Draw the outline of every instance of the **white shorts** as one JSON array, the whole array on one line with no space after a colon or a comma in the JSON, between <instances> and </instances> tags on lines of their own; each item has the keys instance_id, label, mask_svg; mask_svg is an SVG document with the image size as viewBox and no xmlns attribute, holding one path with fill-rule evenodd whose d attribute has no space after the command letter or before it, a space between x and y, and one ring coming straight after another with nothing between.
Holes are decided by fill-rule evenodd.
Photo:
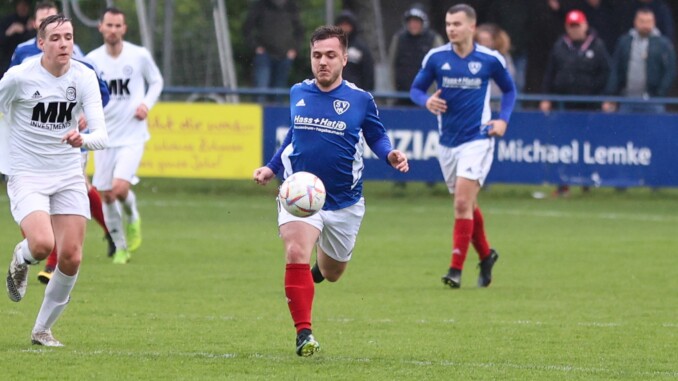
<instances>
[{"instance_id":1,"label":"white shorts","mask_svg":"<svg viewBox=\"0 0 678 381\"><path fill-rule=\"evenodd\" d=\"M90 220L90 209L84 175L81 173L77 175L44 176L38 175L18 175L9 176L7 191L10 201L11 214L18 225L29 214L36 211L43 211L51 215L81 215Z\"/></svg>"},{"instance_id":2,"label":"white shorts","mask_svg":"<svg viewBox=\"0 0 678 381\"><path fill-rule=\"evenodd\" d=\"M439 144L438 158L444 179L450 193L454 193L457 178L459 177L478 181L481 187L482 186L490 170L493 159L494 145L494 138L470 141L457 147L447 147Z\"/></svg>"},{"instance_id":3,"label":"white shorts","mask_svg":"<svg viewBox=\"0 0 678 381\"><path fill-rule=\"evenodd\" d=\"M301 218L292 215L279 205L278 222L279 226L289 222L296 221L304 222L315 227L321 232L318 239L318 244L322 251L330 257L339 262L347 262L351 259L360 226L365 213L365 202L363 197L355 204L339 210L329 211L322 210L314 215L309 217Z\"/></svg>"},{"instance_id":4,"label":"white shorts","mask_svg":"<svg viewBox=\"0 0 678 381\"><path fill-rule=\"evenodd\" d=\"M136 174L143 156L145 143L119 147L112 147L102 150L94 151L94 163L95 169L92 184L98 189L104 191L108 191L112 189L113 179L121 179L127 181L133 185L137 184L139 180Z\"/></svg>"}]
</instances>

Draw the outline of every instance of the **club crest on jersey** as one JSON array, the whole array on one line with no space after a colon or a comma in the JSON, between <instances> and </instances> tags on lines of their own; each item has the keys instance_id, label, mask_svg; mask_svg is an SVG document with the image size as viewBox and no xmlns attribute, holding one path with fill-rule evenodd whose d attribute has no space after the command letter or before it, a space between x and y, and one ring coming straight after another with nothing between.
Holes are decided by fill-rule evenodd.
<instances>
[{"instance_id":1,"label":"club crest on jersey","mask_svg":"<svg viewBox=\"0 0 678 381\"><path fill-rule=\"evenodd\" d=\"M479 62L475 61L468 63L468 67L471 73L475 75L476 74L479 72L482 66L483 65Z\"/></svg>"},{"instance_id":2,"label":"club crest on jersey","mask_svg":"<svg viewBox=\"0 0 678 381\"><path fill-rule=\"evenodd\" d=\"M333 102L334 109L339 116L348 110L350 106L350 104L348 101L336 100Z\"/></svg>"},{"instance_id":3,"label":"club crest on jersey","mask_svg":"<svg viewBox=\"0 0 678 381\"><path fill-rule=\"evenodd\" d=\"M133 68L131 66L127 65L123 67L123 74L126 76L131 76L133 72Z\"/></svg>"},{"instance_id":4,"label":"club crest on jersey","mask_svg":"<svg viewBox=\"0 0 678 381\"><path fill-rule=\"evenodd\" d=\"M75 88L71 86L72 87L68 87L66 91L66 96L67 100L72 101L74 101L76 98L76 90Z\"/></svg>"}]
</instances>

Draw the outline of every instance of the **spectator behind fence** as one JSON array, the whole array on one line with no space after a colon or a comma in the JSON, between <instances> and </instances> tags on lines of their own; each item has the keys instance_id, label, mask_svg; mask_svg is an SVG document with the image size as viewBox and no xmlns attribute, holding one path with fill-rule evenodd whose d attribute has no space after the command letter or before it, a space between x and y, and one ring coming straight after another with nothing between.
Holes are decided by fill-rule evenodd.
<instances>
[{"instance_id":1,"label":"spectator behind fence","mask_svg":"<svg viewBox=\"0 0 678 381\"><path fill-rule=\"evenodd\" d=\"M648 8L641 8L636 13L634 21L634 27L625 35L619 39L612 58L612 68L607 85L606 93L610 95L621 95L629 97L640 97L645 98L666 96L675 78L676 64L676 55L673 45L669 39L661 35L660 31L655 26L655 14ZM626 112L643 112L658 113L663 112L665 108L663 104L623 103L619 106L619 111ZM605 102L602 109L607 112L615 111L617 104L610 102Z\"/></svg>"},{"instance_id":2,"label":"spectator behind fence","mask_svg":"<svg viewBox=\"0 0 678 381\"><path fill-rule=\"evenodd\" d=\"M303 29L300 19L297 4L294 0L259 0L252 3L243 26L243 32L248 44L254 52L254 86L260 89L275 88L287 89L289 85L289 78L293 62L297 56L299 47L303 38ZM266 101L266 97L259 97L260 102Z\"/></svg>"},{"instance_id":3,"label":"spectator behind fence","mask_svg":"<svg viewBox=\"0 0 678 381\"><path fill-rule=\"evenodd\" d=\"M513 68L511 74L513 76L518 92L522 92L525 84L525 73L527 62L527 42L530 37L528 27L530 20L530 14L531 0L491 0L488 9L487 20L492 23L496 24L506 32L510 38L510 51L512 64ZM502 53L506 59L508 54Z\"/></svg>"},{"instance_id":4,"label":"spectator behind fence","mask_svg":"<svg viewBox=\"0 0 678 381\"><path fill-rule=\"evenodd\" d=\"M649 9L653 12L655 17L656 27L661 33L661 34L669 39L673 43L675 43L675 23L673 18L671 9L665 0L634 0L631 9L630 15L634 20L638 10L645 8ZM627 25L630 25L632 20L628 20ZM634 21L632 25L636 25Z\"/></svg>"},{"instance_id":5,"label":"spectator behind fence","mask_svg":"<svg viewBox=\"0 0 678 381\"><path fill-rule=\"evenodd\" d=\"M346 80L353 83L362 89L370 91L374 89L374 61L368 45L364 42L359 34L359 30L356 16L349 9L341 12L335 21L335 25L339 26L348 37L348 61L343 70L342 77Z\"/></svg>"},{"instance_id":6,"label":"spectator behind fence","mask_svg":"<svg viewBox=\"0 0 678 381\"><path fill-rule=\"evenodd\" d=\"M433 48L443 45L444 42L441 36L429 28L429 23L427 14L421 9L417 7L413 7L404 13L403 20L404 27L393 36L389 51L389 58L391 66L392 80L396 91L403 92L409 92L413 80L421 67L422 61L425 55ZM396 104L405 105L414 105L410 99L400 99Z\"/></svg>"},{"instance_id":7,"label":"spectator behind fence","mask_svg":"<svg viewBox=\"0 0 678 381\"><path fill-rule=\"evenodd\" d=\"M475 36L475 41L479 44L497 51L502 55L506 62L506 68L513 78L517 70L514 65L510 54L511 46L511 40L508 34L496 24L490 23L487 23L477 26ZM491 84L491 97L497 99L502 95L502 91L494 81ZM491 104L493 111L499 111L499 102L495 100Z\"/></svg>"},{"instance_id":8,"label":"spectator behind fence","mask_svg":"<svg viewBox=\"0 0 678 381\"><path fill-rule=\"evenodd\" d=\"M545 94L576 95L599 95L603 93L610 71L609 57L603 41L589 27L585 16L580 10L572 10L567 15L565 21L565 28L566 32L554 45L548 61L541 91ZM593 109L599 106L587 103L566 103L566 109ZM540 108L544 113L552 110L552 102L544 99L540 104Z\"/></svg>"},{"instance_id":9,"label":"spectator behind fence","mask_svg":"<svg viewBox=\"0 0 678 381\"><path fill-rule=\"evenodd\" d=\"M5 17L0 22L0 78L9 67L12 55L17 45L35 36L35 32L33 26L33 22L30 18L31 14L30 6L30 2L26 0L17 0L15 3L15 12Z\"/></svg>"},{"instance_id":10,"label":"spectator behind fence","mask_svg":"<svg viewBox=\"0 0 678 381\"><path fill-rule=\"evenodd\" d=\"M630 2L627 0L580 0L575 3L575 9L579 9L585 14L590 27L597 33L598 37L602 39L608 52L612 52L620 35L626 32L630 24L626 25L621 21L629 19L629 6Z\"/></svg>"}]
</instances>

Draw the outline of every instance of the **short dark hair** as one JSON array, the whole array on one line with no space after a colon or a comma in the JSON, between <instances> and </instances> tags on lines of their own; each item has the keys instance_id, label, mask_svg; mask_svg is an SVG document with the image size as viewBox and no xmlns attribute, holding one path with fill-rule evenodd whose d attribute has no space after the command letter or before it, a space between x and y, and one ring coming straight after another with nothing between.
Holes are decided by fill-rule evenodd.
<instances>
[{"instance_id":1,"label":"short dark hair","mask_svg":"<svg viewBox=\"0 0 678 381\"><path fill-rule=\"evenodd\" d=\"M315 29L311 36L310 41L311 47L315 42L332 38L337 38L341 45L343 50L346 50L348 45L347 36L345 32L341 28L337 26L333 26L325 25L326 26L321 26Z\"/></svg>"},{"instance_id":2,"label":"short dark hair","mask_svg":"<svg viewBox=\"0 0 678 381\"><path fill-rule=\"evenodd\" d=\"M449 8L447 12L448 14L452 14L460 12L463 12L469 19L474 21L478 19L477 18L476 12L474 8L467 4L462 3L453 6Z\"/></svg>"},{"instance_id":3,"label":"short dark hair","mask_svg":"<svg viewBox=\"0 0 678 381\"><path fill-rule=\"evenodd\" d=\"M116 7L109 7L105 8L101 15L100 21L103 21L104 16L109 13L113 15L122 15L123 17L123 21L126 21L126 16L124 12L118 8Z\"/></svg>"},{"instance_id":4,"label":"short dark hair","mask_svg":"<svg viewBox=\"0 0 678 381\"><path fill-rule=\"evenodd\" d=\"M656 16L653 10L650 8L646 6L643 6L637 9L636 14L637 15L641 13L647 14L651 14L656 17Z\"/></svg>"},{"instance_id":5,"label":"short dark hair","mask_svg":"<svg viewBox=\"0 0 678 381\"><path fill-rule=\"evenodd\" d=\"M37 3L34 11L34 15L38 10L49 9L54 9L59 10L58 6L52 1L42 1L38 3Z\"/></svg>"},{"instance_id":6,"label":"short dark hair","mask_svg":"<svg viewBox=\"0 0 678 381\"><path fill-rule=\"evenodd\" d=\"M55 23L59 26L65 23L72 23L71 19L64 16L64 15L60 13L58 14L49 16L40 24L38 32L38 36L43 39L46 37L46 27L51 24Z\"/></svg>"}]
</instances>

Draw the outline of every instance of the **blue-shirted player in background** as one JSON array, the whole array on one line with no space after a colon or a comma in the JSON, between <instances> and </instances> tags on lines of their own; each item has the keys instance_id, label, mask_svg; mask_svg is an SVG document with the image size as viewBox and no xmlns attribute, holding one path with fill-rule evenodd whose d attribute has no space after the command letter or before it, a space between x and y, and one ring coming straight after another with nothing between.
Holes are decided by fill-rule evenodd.
<instances>
[{"instance_id":1,"label":"blue-shirted player in background","mask_svg":"<svg viewBox=\"0 0 678 381\"><path fill-rule=\"evenodd\" d=\"M476 14L473 8L465 4L458 4L448 10L445 17L446 31L450 43L431 50L423 60L421 69L413 81L410 93L412 100L437 115L440 135L438 158L447 187L454 196L454 208L455 220L453 232L453 249L449 271L441 280L452 288L460 287L462 270L470 243L474 246L480 258L478 286L487 287L491 284L493 264L498 260L498 253L491 249L485 234L482 214L478 206L477 196L490 169L493 158L494 138L503 136L515 102L516 92L514 83L506 68L505 61L499 53L474 43L474 34L476 26ZM490 108L490 80L494 80L502 91L501 109L498 119L492 120ZM436 92L429 97L426 92L434 80L438 86Z\"/></svg>"},{"instance_id":2,"label":"blue-shirted player in background","mask_svg":"<svg viewBox=\"0 0 678 381\"><path fill-rule=\"evenodd\" d=\"M289 309L297 331L296 352L299 356L312 356L320 347L311 332L311 316L314 293L314 284L326 279L331 282L338 281L351 257L365 209L362 188L363 151L365 141L378 157L383 158L398 171L407 172L409 168L406 155L393 149L378 115L376 104L371 94L342 79L342 70L347 62L347 37L338 26L323 26L315 30L311 37L311 62L314 79L293 85L290 92L291 127L281 147L266 166L256 169L252 177L258 184L266 185L280 169L284 169L284 177L299 171L307 171L319 176L326 188L326 201L322 210L313 216L304 218L294 217L280 207L278 217L279 231L284 244L286 258L285 289ZM317 261L312 270L309 265L314 247L316 247Z\"/></svg>"}]
</instances>

